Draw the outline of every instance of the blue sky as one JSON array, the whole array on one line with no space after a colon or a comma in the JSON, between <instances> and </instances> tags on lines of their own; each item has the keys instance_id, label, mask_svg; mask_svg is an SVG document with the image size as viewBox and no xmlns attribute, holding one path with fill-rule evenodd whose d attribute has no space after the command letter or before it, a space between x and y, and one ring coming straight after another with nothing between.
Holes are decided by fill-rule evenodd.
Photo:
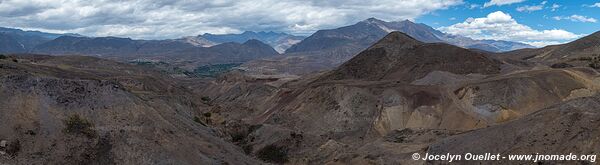
<instances>
[{"instance_id":1,"label":"blue sky","mask_svg":"<svg viewBox=\"0 0 600 165\"><path fill-rule=\"evenodd\" d=\"M555 29L553 28L564 29L575 33L590 34L600 30L600 22L593 23L587 22L578 22L566 20L556 20L551 18L557 16L564 16L579 15L593 18L600 19L600 7L590 7L587 5L593 5L600 2L592 0L548 0L541 10L533 11L517 11L517 7L528 6L534 6L539 5L544 1L540 0L531 0L507 5L497 6L491 6L484 8L479 7L470 10L470 5L480 5L490 1L484 0L474 0L472 1L465 1L465 4L453 7L447 10L439 10L432 13L416 19L416 21L424 23L434 27L448 26L457 23L462 22L470 17L484 17L490 13L497 11L501 11L510 15L520 23L538 29ZM560 6L553 11L551 7L554 3ZM455 21L450 19L455 17Z\"/></svg>"},{"instance_id":2,"label":"blue sky","mask_svg":"<svg viewBox=\"0 0 600 165\"><path fill-rule=\"evenodd\" d=\"M485 18L488 14L499 11L510 16L518 23L539 31L556 29L563 30L579 35L587 35L600 30L600 5L594 6L596 3L600 4L600 1L580 0L576 1L570 0L549 0L545 1L541 0L529 0L502 5L493 5L484 7L484 4L490 2L489 0L475 0L471 1L466 1L461 5L452 6L445 10L437 10L415 19L416 22L424 23L438 29L441 28L451 26L455 24L464 22L469 18ZM565 42L573 40L573 38L566 38L562 40L552 40L555 42Z\"/></svg>"},{"instance_id":3,"label":"blue sky","mask_svg":"<svg viewBox=\"0 0 600 165\"><path fill-rule=\"evenodd\" d=\"M600 0L570 1L549 0L545 1L533 0L326 0L200 0L196 1L184 0L93 0L0 0L0 26L60 33L77 33L89 36L107 36L128 37L138 39L163 39L197 35L205 33L223 34L228 33L240 33L244 31L269 31L284 32L299 35L309 35L318 30L335 28L350 25L365 19L373 17L388 21L398 21L407 19L426 24L444 32L462 35L478 39L493 39L523 42L538 46L568 42L596 31L600 30Z\"/></svg>"}]
</instances>

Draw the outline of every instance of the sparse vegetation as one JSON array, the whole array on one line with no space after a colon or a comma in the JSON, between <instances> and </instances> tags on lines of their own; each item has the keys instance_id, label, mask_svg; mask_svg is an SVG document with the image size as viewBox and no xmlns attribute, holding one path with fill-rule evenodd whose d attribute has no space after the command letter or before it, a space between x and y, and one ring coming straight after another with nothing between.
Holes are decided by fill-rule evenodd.
<instances>
[{"instance_id":1,"label":"sparse vegetation","mask_svg":"<svg viewBox=\"0 0 600 165\"><path fill-rule=\"evenodd\" d=\"M286 148L282 146L277 146L272 144L266 146L257 152L257 157L262 160L268 162L273 163L277 163L282 164L288 161L288 155L287 150Z\"/></svg>"},{"instance_id":2,"label":"sparse vegetation","mask_svg":"<svg viewBox=\"0 0 600 165\"><path fill-rule=\"evenodd\" d=\"M170 64L162 61L131 61L128 63L141 66L157 68L163 72L169 74L183 74L189 77L216 77L223 73L227 72L241 65L241 63L233 63L221 64L207 65L198 67L192 71L187 70Z\"/></svg>"},{"instance_id":3,"label":"sparse vegetation","mask_svg":"<svg viewBox=\"0 0 600 165\"><path fill-rule=\"evenodd\" d=\"M212 115L212 113L208 112L204 113L203 112L203 116L207 118L210 118Z\"/></svg>"},{"instance_id":4,"label":"sparse vegetation","mask_svg":"<svg viewBox=\"0 0 600 165\"><path fill-rule=\"evenodd\" d=\"M600 69L600 63L596 62L593 62L589 64L589 66L595 69Z\"/></svg>"},{"instance_id":5,"label":"sparse vegetation","mask_svg":"<svg viewBox=\"0 0 600 165\"><path fill-rule=\"evenodd\" d=\"M227 72L241 65L241 63L230 63L226 64L218 64L201 66L193 70L193 76L198 77L216 77L223 73Z\"/></svg>"},{"instance_id":6,"label":"sparse vegetation","mask_svg":"<svg viewBox=\"0 0 600 165\"><path fill-rule=\"evenodd\" d=\"M16 156L21 149L21 144L19 140L18 139L12 142L7 146L6 153L10 154L8 155Z\"/></svg>"},{"instance_id":7,"label":"sparse vegetation","mask_svg":"<svg viewBox=\"0 0 600 165\"><path fill-rule=\"evenodd\" d=\"M202 122L202 121L198 116L194 116L193 120L198 123L199 123L204 126L208 126L206 124Z\"/></svg>"},{"instance_id":8,"label":"sparse vegetation","mask_svg":"<svg viewBox=\"0 0 600 165\"><path fill-rule=\"evenodd\" d=\"M582 61L592 61L593 57L581 57L577 58L577 60Z\"/></svg>"},{"instance_id":9,"label":"sparse vegetation","mask_svg":"<svg viewBox=\"0 0 600 165\"><path fill-rule=\"evenodd\" d=\"M247 135L244 134L240 132L235 132L237 133L233 133L231 136L232 140L232 142L236 143L243 142L245 139Z\"/></svg>"},{"instance_id":10,"label":"sparse vegetation","mask_svg":"<svg viewBox=\"0 0 600 165\"><path fill-rule=\"evenodd\" d=\"M568 68L573 67L573 65L566 63L557 63L552 65L551 64L551 68Z\"/></svg>"},{"instance_id":11,"label":"sparse vegetation","mask_svg":"<svg viewBox=\"0 0 600 165\"><path fill-rule=\"evenodd\" d=\"M66 127L64 131L67 133L72 134L78 134L87 136L89 138L95 137L96 133L94 129L93 128L93 124L85 119L76 114L75 115L71 115L65 122Z\"/></svg>"},{"instance_id":12,"label":"sparse vegetation","mask_svg":"<svg viewBox=\"0 0 600 165\"><path fill-rule=\"evenodd\" d=\"M202 98L201 96L201 100L205 102L210 102L211 100L211 98L207 96L203 96Z\"/></svg>"},{"instance_id":13,"label":"sparse vegetation","mask_svg":"<svg viewBox=\"0 0 600 165\"><path fill-rule=\"evenodd\" d=\"M600 57L598 55L594 55L591 59L589 65L591 67L595 69L600 69Z\"/></svg>"}]
</instances>

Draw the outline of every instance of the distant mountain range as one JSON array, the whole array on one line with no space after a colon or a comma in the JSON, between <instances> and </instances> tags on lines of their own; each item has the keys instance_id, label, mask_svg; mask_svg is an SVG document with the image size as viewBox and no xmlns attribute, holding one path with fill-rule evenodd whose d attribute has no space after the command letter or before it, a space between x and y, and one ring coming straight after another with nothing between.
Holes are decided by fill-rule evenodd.
<instances>
[{"instance_id":1,"label":"distant mountain range","mask_svg":"<svg viewBox=\"0 0 600 165\"><path fill-rule=\"evenodd\" d=\"M296 36L284 33L270 32L253 32L249 31L239 34L214 34L206 33L202 35L162 40L136 40L128 38L108 37L86 37L75 34L57 34L5 28L0 28L0 53L32 53L56 55L70 55L74 54L95 56L119 60L155 60L176 63L176 65L191 69L200 65L223 63L245 63L252 61L247 65L241 65L251 70L258 68L272 70L275 74L289 71L303 73L333 68L353 57L391 32L396 31L402 32L421 42L428 43L446 43L465 48L496 52L525 48L532 48L532 46L516 42L487 40L476 40L466 37L446 34L426 25L409 21L388 22L371 18L352 25L328 30L320 30L308 37ZM275 56L284 52L284 56Z\"/></svg>"},{"instance_id":2,"label":"distant mountain range","mask_svg":"<svg viewBox=\"0 0 600 165\"><path fill-rule=\"evenodd\" d=\"M244 62L258 58L273 56L280 54L271 47L257 40L252 39L242 43L229 42L208 47L203 47L178 40L135 40L128 38L106 37L95 37L97 38L85 37L62 36L50 41L36 46L30 52L39 54L60 55L87 55L127 61L134 60L155 60L176 63L179 65L185 64L191 67L215 63L237 63Z\"/></svg>"},{"instance_id":3,"label":"distant mountain range","mask_svg":"<svg viewBox=\"0 0 600 165\"><path fill-rule=\"evenodd\" d=\"M205 33L205 34L193 37L186 37L183 39L188 39L189 42L194 43L198 43L198 45L208 46L212 46L221 43L231 42L242 43L252 39L255 39L270 45L276 50L282 54L288 48L306 38L302 36L296 36L284 33L271 32L257 32L247 31L240 34L215 34Z\"/></svg>"},{"instance_id":4,"label":"distant mountain range","mask_svg":"<svg viewBox=\"0 0 600 165\"><path fill-rule=\"evenodd\" d=\"M289 48L283 56L274 57L270 59L256 59L241 66L254 74L302 74L331 69L347 61L359 53L375 43L391 32L396 31L404 33L421 42L428 43L446 43L469 49L474 49L492 52L498 52L526 48L533 48L533 46L517 42L488 40L476 40L466 37L448 34L444 33L422 23L415 23L407 20L395 22L387 22L373 18L369 18L352 25L334 29L320 30L298 43Z\"/></svg>"},{"instance_id":5,"label":"distant mountain range","mask_svg":"<svg viewBox=\"0 0 600 165\"><path fill-rule=\"evenodd\" d=\"M325 30L320 30L299 43L285 51L288 53L313 51L345 46L353 46L365 48L369 46L393 31L397 31L402 32L420 41L428 43L439 42L443 42L466 48L479 49L492 52L498 52L526 48L533 48L533 46L517 42L488 40L476 40L466 37L448 34L444 33L422 23L415 23L408 20L395 22L388 22L372 18L365 20L352 25L335 29Z\"/></svg>"},{"instance_id":6,"label":"distant mountain range","mask_svg":"<svg viewBox=\"0 0 600 165\"><path fill-rule=\"evenodd\" d=\"M60 34L48 33L36 31L25 31L18 29L6 28L0 27L0 52L24 53L35 47L35 46L52 40L57 38L61 36L82 36L77 34Z\"/></svg>"}]
</instances>

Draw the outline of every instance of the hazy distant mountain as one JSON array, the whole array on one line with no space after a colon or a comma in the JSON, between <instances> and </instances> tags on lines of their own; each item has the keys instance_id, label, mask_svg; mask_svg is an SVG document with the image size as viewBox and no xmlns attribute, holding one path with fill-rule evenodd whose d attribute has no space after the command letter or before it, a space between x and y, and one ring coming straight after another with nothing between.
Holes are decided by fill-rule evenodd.
<instances>
[{"instance_id":1,"label":"hazy distant mountain","mask_svg":"<svg viewBox=\"0 0 600 165\"><path fill-rule=\"evenodd\" d=\"M447 43L465 48L482 50L492 52L504 51L525 48L531 48L532 46L520 43L506 41L484 40L476 40L466 37L454 35L446 34L422 23L414 23L408 20L395 22L387 22L373 18L369 18L353 25L342 27L336 29L320 30L286 50L285 56L280 56L265 60L259 59L242 65L242 67L256 74L275 74L279 73L298 74L302 74L330 69L339 65L347 61L363 50L364 50L378 41L391 32L398 31L406 34L419 41L427 43Z\"/></svg>"},{"instance_id":2,"label":"hazy distant mountain","mask_svg":"<svg viewBox=\"0 0 600 165\"><path fill-rule=\"evenodd\" d=\"M28 51L37 45L52 40L61 36L81 36L77 34L61 34L47 33L36 31L25 31L18 29L6 28L0 27L0 43L3 43L0 46L0 53L22 53Z\"/></svg>"},{"instance_id":3,"label":"hazy distant mountain","mask_svg":"<svg viewBox=\"0 0 600 165\"><path fill-rule=\"evenodd\" d=\"M448 34L444 34L438 37L444 41L444 42L459 46L466 48L477 49L483 50L491 52L502 52L520 49L529 48L534 48L533 46L526 44L517 42L497 40L475 40L467 37L455 35Z\"/></svg>"},{"instance_id":4,"label":"hazy distant mountain","mask_svg":"<svg viewBox=\"0 0 600 165\"><path fill-rule=\"evenodd\" d=\"M218 44L218 43L211 41L208 40L204 38L197 36L187 36L189 37L184 37L176 40L178 41L191 44L195 46L206 47L208 47L213 46Z\"/></svg>"},{"instance_id":5,"label":"hazy distant mountain","mask_svg":"<svg viewBox=\"0 0 600 165\"><path fill-rule=\"evenodd\" d=\"M169 41L167 42L158 40L154 41L137 40L133 40L129 38L105 37L99 37L95 38L87 37L81 37L63 36L49 42L37 46L31 51L34 53L57 55L65 55L74 54L100 56L131 56L155 54L167 53L176 49L187 48L193 48L194 46L189 44L173 41ZM152 46L148 46L149 43Z\"/></svg>"},{"instance_id":6,"label":"hazy distant mountain","mask_svg":"<svg viewBox=\"0 0 600 165\"><path fill-rule=\"evenodd\" d=\"M255 39L270 45L276 50L281 53L293 45L301 41L304 37L300 36L296 36L284 33L278 33L270 31L271 32L257 32L247 31L240 34L214 34L206 33L195 38L202 40L206 40L215 43L221 43L232 42L243 43L251 39Z\"/></svg>"},{"instance_id":7,"label":"hazy distant mountain","mask_svg":"<svg viewBox=\"0 0 600 165\"><path fill-rule=\"evenodd\" d=\"M257 40L250 40L243 43L238 43L230 42L208 47L203 47L177 40L135 40L127 38L107 37L99 37L95 38L85 37L63 36L37 46L31 51L34 53L56 55L89 55L121 60L150 59L165 61L186 61L191 64L198 65L214 63L243 62L258 58L273 56L279 54L272 47Z\"/></svg>"},{"instance_id":8,"label":"hazy distant mountain","mask_svg":"<svg viewBox=\"0 0 600 165\"><path fill-rule=\"evenodd\" d=\"M24 45L23 45L12 36L7 34L1 33L0 34L0 52L6 53L7 52L26 52Z\"/></svg>"},{"instance_id":9,"label":"hazy distant mountain","mask_svg":"<svg viewBox=\"0 0 600 165\"><path fill-rule=\"evenodd\" d=\"M388 22L372 18L365 20L352 25L335 29L325 30L320 30L315 33L286 51L287 53L312 51L326 49L341 46L353 46L365 48L369 46L389 33L393 31L397 31L402 32L420 41L429 43L434 42L444 42L459 46L466 48L475 48L493 52L506 51L524 48L532 48L533 46L521 43L506 41L484 40L476 40L466 37L454 35L446 34L421 23L414 23L408 20L396 22Z\"/></svg>"}]
</instances>

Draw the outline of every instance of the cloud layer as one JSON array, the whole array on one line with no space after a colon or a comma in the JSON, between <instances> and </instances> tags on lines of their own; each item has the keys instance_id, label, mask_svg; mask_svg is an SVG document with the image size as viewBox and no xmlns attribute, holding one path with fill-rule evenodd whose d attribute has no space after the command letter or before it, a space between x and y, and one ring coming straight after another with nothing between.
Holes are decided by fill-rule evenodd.
<instances>
[{"instance_id":1,"label":"cloud layer","mask_svg":"<svg viewBox=\"0 0 600 165\"><path fill-rule=\"evenodd\" d=\"M150 0L98 0L92 1L78 0L0 0L0 26L4 26L58 32L72 32L95 36L123 36L148 39L173 38L204 33L234 33L246 30L272 30L300 34L307 34L319 29L337 27L355 22L370 17L375 17L387 20L413 19L436 10L445 9L449 7L462 4L462 0L374 0L370 1L360 0L334 0L330 1L312 0L217 0L205 1L171 0L156 1Z\"/></svg>"},{"instance_id":2,"label":"cloud layer","mask_svg":"<svg viewBox=\"0 0 600 165\"><path fill-rule=\"evenodd\" d=\"M553 19L558 20L569 20L575 22L589 22L594 23L598 21L594 18L578 15L572 15L570 16L558 16L552 17Z\"/></svg>"},{"instance_id":3,"label":"cloud layer","mask_svg":"<svg viewBox=\"0 0 600 165\"><path fill-rule=\"evenodd\" d=\"M494 6L495 5L497 6L508 5L510 4L523 2L526 0L491 0L488 2L484 3L484 7Z\"/></svg>"},{"instance_id":4,"label":"cloud layer","mask_svg":"<svg viewBox=\"0 0 600 165\"><path fill-rule=\"evenodd\" d=\"M542 46L560 43L580 37L580 35L560 29L544 30L536 30L526 25L520 24L509 15L501 11L497 11L487 15L486 17L478 18L468 18L466 21L449 26L439 28L439 30L452 34L466 36L477 39L489 39L513 41L528 43L537 46Z\"/></svg>"},{"instance_id":5,"label":"cloud layer","mask_svg":"<svg viewBox=\"0 0 600 165\"><path fill-rule=\"evenodd\" d=\"M542 1L539 5L529 6L530 5L521 6L515 9L518 11L521 12L530 12L542 10L547 2L548 1ZM555 10L554 6L552 6L552 10ZM556 6L557 9L560 6ZM554 5L556 5L555 3Z\"/></svg>"}]
</instances>

